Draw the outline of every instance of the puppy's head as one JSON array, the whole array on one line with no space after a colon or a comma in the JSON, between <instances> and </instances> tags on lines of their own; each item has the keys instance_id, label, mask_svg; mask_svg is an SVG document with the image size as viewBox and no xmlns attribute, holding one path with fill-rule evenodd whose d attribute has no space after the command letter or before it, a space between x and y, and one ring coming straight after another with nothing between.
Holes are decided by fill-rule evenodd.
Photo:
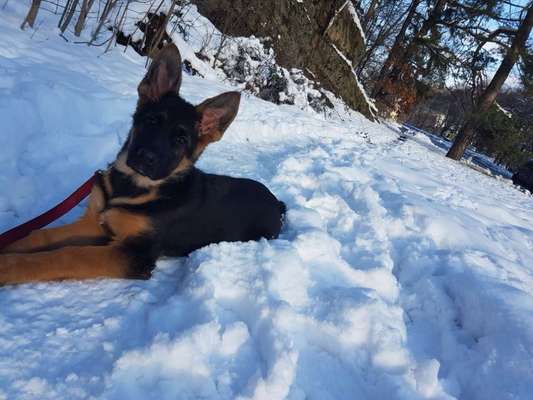
<instances>
[{"instance_id":1,"label":"puppy's head","mask_svg":"<svg viewBox=\"0 0 533 400\"><path fill-rule=\"evenodd\" d=\"M236 116L239 107L240 92L228 92L206 100L196 107L179 97L181 81L181 57L174 43L166 46L158 53L138 87L139 99L133 119L133 126L126 144L117 161L117 167L125 172L135 176L146 185L156 184L169 177L185 171L191 167L208 144L220 140L224 132Z\"/></svg>"}]
</instances>

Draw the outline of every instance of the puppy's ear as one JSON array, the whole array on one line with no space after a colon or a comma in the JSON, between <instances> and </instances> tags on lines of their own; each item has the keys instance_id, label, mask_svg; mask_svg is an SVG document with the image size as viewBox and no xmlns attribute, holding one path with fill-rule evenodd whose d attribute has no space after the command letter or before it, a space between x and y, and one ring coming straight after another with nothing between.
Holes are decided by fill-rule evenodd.
<instances>
[{"instance_id":1,"label":"puppy's ear","mask_svg":"<svg viewBox=\"0 0 533 400\"><path fill-rule=\"evenodd\" d=\"M199 140L197 154L199 155L209 143L217 141L221 139L224 133L236 116L239 108L241 94L238 92L227 92L217 96L206 100L196 107L196 109L200 116L199 126L198 124Z\"/></svg>"},{"instance_id":2,"label":"puppy's ear","mask_svg":"<svg viewBox=\"0 0 533 400\"><path fill-rule=\"evenodd\" d=\"M178 93L181 85L182 75L182 65L181 56L177 47L171 43L162 48L155 56L145 76L138 86L139 99L138 104L143 104L147 102L153 102L158 100L164 95L170 92Z\"/></svg>"}]
</instances>

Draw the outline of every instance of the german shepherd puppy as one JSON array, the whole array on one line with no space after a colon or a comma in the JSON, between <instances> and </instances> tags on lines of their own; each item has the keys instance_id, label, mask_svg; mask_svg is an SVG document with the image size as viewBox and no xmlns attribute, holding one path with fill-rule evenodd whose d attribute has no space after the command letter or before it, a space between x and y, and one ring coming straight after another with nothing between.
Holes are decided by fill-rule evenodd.
<instances>
[{"instance_id":1,"label":"german shepherd puppy","mask_svg":"<svg viewBox=\"0 0 533 400\"><path fill-rule=\"evenodd\" d=\"M171 44L160 50L138 87L139 98L128 138L113 163L98 175L90 196L86 212L78 221L66 226L34 231L27 237L7 247L0 256L0 285L49 280L95 278L99 277L148 279L156 261L160 256L184 256L195 250L211 243L226 241L243 241L276 238L280 232L285 206L262 184L252 180L208 174L195 168L194 163L208 144L219 140L237 114L240 100L239 92L228 92L206 100L196 107L185 101L178 94L181 83L181 57L175 45Z\"/></svg>"}]
</instances>

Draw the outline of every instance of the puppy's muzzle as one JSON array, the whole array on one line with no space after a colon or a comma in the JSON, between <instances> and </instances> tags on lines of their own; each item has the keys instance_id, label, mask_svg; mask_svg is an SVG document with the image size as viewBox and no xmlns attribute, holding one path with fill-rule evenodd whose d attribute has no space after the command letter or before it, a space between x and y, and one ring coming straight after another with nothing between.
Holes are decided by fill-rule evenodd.
<instances>
[{"instance_id":1,"label":"puppy's muzzle","mask_svg":"<svg viewBox=\"0 0 533 400\"><path fill-rule=\"evenodd\" d=\"M152 178L154 177L157 170L157 155L152 151L148 149L144 148L140 148L131 152L127 159L126 164L136 172L147 177Z\"/></svg>"}]
</instances>

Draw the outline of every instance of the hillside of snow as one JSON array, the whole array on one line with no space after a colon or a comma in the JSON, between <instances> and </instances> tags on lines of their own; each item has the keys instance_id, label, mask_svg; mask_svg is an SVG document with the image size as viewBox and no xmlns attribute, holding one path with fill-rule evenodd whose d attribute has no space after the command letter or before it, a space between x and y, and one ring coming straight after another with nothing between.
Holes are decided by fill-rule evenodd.
<instances>
[{"instance_id":1,"label":"hillside of snow","mask_svg":"<svg viewBox=\"0 0 533 400\"><path fill-rule=\"evenodd\" d=\"M444 151L420 132L400 141L397 126L372 123L357 114L331 119L287 105L278 106L244 94L238 116L222 140L208 148L197 165L208 172L253 178L264 183L288 206L287 221L279 240L217 244L198 250L188 258L160 260L151 281L105 280L32 284L0 288L0 400L47 399L404 399L531 400L533 391L533 197L514 188L509 180L494 179L444 157ZM132 51L118 47L103 55L103 49L65 42L45 17L36 30L19 30L26 8L11 0L0 9L0 142L0 232L25 221L61 201L93 172L111 162L127 134L136 101L136 88L145 71L145 60ZM192 103L236 87L223 83L219 74L205 66L205 79L185 74L181 94ZM191 44L176 38L183 55L195 53ZM70 222L83 212L80 205L58 223Z\"/></svg>"}]
</instances>

